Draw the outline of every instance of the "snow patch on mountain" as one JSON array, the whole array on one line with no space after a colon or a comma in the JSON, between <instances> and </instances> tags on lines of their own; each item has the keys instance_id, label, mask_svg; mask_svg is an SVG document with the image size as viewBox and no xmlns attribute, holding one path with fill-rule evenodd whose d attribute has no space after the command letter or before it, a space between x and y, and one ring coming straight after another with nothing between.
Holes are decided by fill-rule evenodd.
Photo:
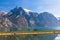
<instances>
[{"instance_id":1,"label":"snow patch on mountain","mask_svg":"<svg viewBox=\"0 0 60 40\"><path fill-rule=\"evenodd\" d=\"M0 15L2 13L4 15L8 14L7 13L7 12L0 10Z\"/></svg>"},{"instance_id":2,"label":"snow patch on mountain","mask_svg":"<svg viewBox=\"0 0 60 40\"><path fill-rule=\"evenodd\" d=\"M32 10L24 9L26 12L30 12Z\"/></svg>"},{"instance_id":3,"label":"snow patch on mountain","mask_svg":"<svg viewBox=\"0 0 60 40\"><path fill-rule=\"evenodd\" d=\"M29 16L30 14L28 13L32 11L31 10L25 9L24 10Z\"/></svg>"}]
</instances>

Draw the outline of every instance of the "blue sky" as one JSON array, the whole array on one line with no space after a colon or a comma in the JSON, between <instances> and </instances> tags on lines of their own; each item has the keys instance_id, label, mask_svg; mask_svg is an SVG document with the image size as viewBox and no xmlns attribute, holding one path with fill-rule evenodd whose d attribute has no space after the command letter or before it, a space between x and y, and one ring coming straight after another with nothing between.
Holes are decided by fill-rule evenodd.
<instances>
[{"instance_id":1,"label":"blue sky","mask_svg":"<svg viewBox=\"0 0 60 40\"><path fill-rule=\"evenodd\" d=\"M7 11L7 12L14 8L14 7L18 6L19 8L19 6L24 8L27 9L31 10L32 11L38 12L38 13L47 11L48 12L52 13L54 16L59 17L60 17L60 0L0 0L0 10Z\"/></svg>"}]
</instances>

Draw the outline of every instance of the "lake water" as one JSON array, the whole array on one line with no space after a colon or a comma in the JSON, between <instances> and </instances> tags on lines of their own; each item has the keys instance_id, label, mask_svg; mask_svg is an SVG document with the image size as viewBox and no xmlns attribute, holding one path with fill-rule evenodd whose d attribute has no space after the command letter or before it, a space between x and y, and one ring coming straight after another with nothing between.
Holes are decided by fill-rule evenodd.
<instances>
[{"instance_id":1,"label":"lake water","mask_svg":"<svg viewBox=\"0 0 60 40\"><path fill-rule=\"evenodd\" d=\"M31 28L29 29L33 29L44 30L60 30L60 27L34 27L36 28ZM58 34L55 38L54 40L60 40L60 34Z\"/></svg>"},{"instance_id":2,"label":"lake water","mask_svg":"<svg viewBox=\"0 0 60 40\"><path fill-rule=\"evenodd\" d=\"M49 39L52 40L53 38L54 40L60 40L60 34L54 35L53 34L50 35L49 33L48 35L41 35L37 37L41 38L41 40L44 40L45 38L48 40ZM29 27L28 29L32 30L37 29L37 30L60 30L60 27L38 27L38 26L37 27ZM44 38L44 39L42 39L42 38ZM55 36L53 37L53 36ZM41 38L41 37L43 37ZM47 38L48 37L48 38ZM38 38L37 39L38 39Z\"/></svg>"}]
</instances>

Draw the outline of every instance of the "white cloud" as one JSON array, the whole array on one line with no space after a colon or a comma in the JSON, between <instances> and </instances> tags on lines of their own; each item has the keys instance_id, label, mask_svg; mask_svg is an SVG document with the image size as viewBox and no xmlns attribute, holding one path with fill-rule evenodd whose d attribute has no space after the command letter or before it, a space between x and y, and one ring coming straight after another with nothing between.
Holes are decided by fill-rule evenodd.
<instances>
[{"instance_id":1,"label":"white cloud","mask_svg":"<svg viewBox=\"0 0 60 40\"><path fill-rule=\"evenodd\" d=\"M42 12L46 11L52 13L54 16L59 17L60 17L60 0L42 0L42 2L40 3L38 3L37 9L34 10L38 12Z\"/></svg>"}]
</instances>

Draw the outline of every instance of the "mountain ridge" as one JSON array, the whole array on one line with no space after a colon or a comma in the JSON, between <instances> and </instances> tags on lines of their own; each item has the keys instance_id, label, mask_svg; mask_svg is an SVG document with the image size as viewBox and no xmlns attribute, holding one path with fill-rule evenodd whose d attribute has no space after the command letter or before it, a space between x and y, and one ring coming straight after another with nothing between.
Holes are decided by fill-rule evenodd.
<instances>
[{"instance_id":1,"label":"mountain ridge","mask_svg":"<svg viewBox=\"0 0 60 40\"><path fill-rule=\"evenodd\" d=\"M36 28L43 27L49 27L56 26L60 26L60 21L58 21L56 17L50 13L48 12L43 12L39 14L36 12L30 12L32 11L25 9L24 11L24 8L20 7L16 7L14 8L5 14L4 17L8 19L6 21L8 21L9 19L9 21L11 25L9 26L14 26L21 29L18 30L23 29L28 29L30 26L33 30L33 28L38 27ZM4 18L0 15L2 18L0 19ZM0 13L1 15L1 11ZM27 11L27 12L26 13L26 11ZM8 24L7 23L7 25L8 25Z\"/></svg>"}]
</instances>

